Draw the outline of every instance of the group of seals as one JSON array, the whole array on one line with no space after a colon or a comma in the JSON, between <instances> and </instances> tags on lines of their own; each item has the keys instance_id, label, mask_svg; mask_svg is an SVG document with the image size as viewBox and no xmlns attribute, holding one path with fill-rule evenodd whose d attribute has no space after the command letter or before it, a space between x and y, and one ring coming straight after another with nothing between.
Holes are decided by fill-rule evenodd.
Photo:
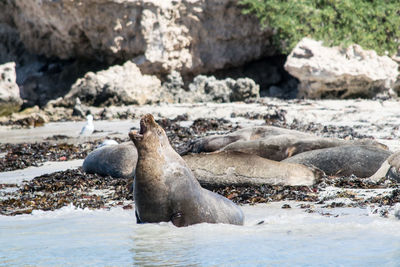
<instances>
[{"instance_id":1,"label":"group of seals","mask_svg":"<svg viewBox=\"0 0 400 267\"><path fill-rule=\"evenodd\" d=\"M319 137L297 131L271 126L261 126L242 129L224 136L210 136L194 141L191 145L189 152L195 153L204 152L214 152L208 153L184 155L184 159L172 148L164 131L155 121L151 114L147 114L140 120L140 131L130 131L129 136L133 142L97 149L86 158L83 166L85 171L120 177L130 177L135 173L134 193L137 223L170 222L177 226L186 226L198 223L224 223L242 225L244 220L243 212L230 200L201 187L200 182L209 186L215 184L268 184L312 185L323 171L328 175L355 175L359 177L370 177L385 161L388 167L385 174L393 173L399 177L400 156L391 155L386 146L372 140L345 140ZM116 170L123 168L127 170L124 174Z\"/></svg>"},{"instance_id":2,"label":"group of seals","mask_svg":"<svg viewBox=\"0 0 400 267\"><path fill-rule=\"evenodd\" d=\"M271 126L258 126L251 128L245 128L226 135L221 135L209 136L193 141L188 152L194 153L219 151L232 152L240 152L252 155L257 155L264 158L285 163L296 163L314 167L320 169L328 175L349 175L353 174L359 177L368 177L377 171L381 165L391 154L385 145L370 139L352 140L348 140L320 137L298 131Z\"/></svg>"},{"instance_id":3,"label":"group of seals","mask_svg":"<svg viewBox=\"0 0 400 267\"><path fill-rule=\"evenodd\" d=\"M147 114L140 120L140 132L130 131L129 136L136 146L138 153L138 159L136 167L135 178L134 193L137 222L142 223L165 222L171 221L176 226L186 226L198 223L222 223L240 225L244 224L244 217L242 212L238 206L226 198L217 194L202 188L183 159L179 156L171 146L167 137L164 131L155 121L151 114Z\"/></svg>"}]
</instances>

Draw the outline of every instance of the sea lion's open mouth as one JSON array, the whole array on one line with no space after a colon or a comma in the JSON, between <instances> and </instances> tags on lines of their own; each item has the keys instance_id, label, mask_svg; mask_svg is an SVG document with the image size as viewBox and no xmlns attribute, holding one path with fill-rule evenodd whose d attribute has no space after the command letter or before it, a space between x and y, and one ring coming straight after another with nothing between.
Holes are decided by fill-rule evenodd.
<instances>
[{"instance_id":1,"label":"sea lion's open mouth","mask_svg":"<svg viewBox=\"0 0 400 267\"><path fill-rule=\"evenodd\" d=\"M143 118L140 122L140 129L139 134L143 135L147 130L147 128L145 124Z\"/></svg>"},{"instance_id":2,"label":"sea lion's open mouth","mask_svg":"<svg viewBox=\"0 0 400 267\"><path fill-rule=\"evenodd\" d=\"M137 131L133 131L129 132L129 136L132 141L137 140L135 141L139 141L143 139L145 133L154 126L155 122L153 116L150 114L146 114L148 115L143 116L141 120L140 121L140 128L139 132Z\"/></svg>"}]
</instances>

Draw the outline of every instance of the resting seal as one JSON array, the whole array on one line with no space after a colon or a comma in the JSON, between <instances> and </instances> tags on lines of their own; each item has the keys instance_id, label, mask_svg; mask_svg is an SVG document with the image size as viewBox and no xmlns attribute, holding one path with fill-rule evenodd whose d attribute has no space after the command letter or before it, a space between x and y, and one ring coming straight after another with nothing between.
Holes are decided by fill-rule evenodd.
<instances>
[{"instance_id":1,"label":"resting seal","mask_svg":"<svg viewBox=\"0 0 400 267\"><path fill-rule=\"evenodd\" d=\"M175 226L186 226L198 223L221 223L242 225L244 220L243 214L239 207L226 198L217 194L202 188L183 159L179 156L171 146L164 131L155 121L151 114L147 114L140 120L140 132L130 131L129 136L136 146L138 153L138 158L135 175L135 184L134 193L137 223L152 223L172 221Z\"/></svg>"},{"instance_id":2,"label":"resting seal","mask_svg":"<svg viewBox=\"0 0 400 267\"><path fill-rule=\"evenodd\" d=\"M288 158L281 162L296 163L315 166L323 171L328 175L341 175L346 176L354 174L358 177L363 178L369 177L379 169L381 165L393 152L376 147L370 146L341 146L336 147L320 149L304 152Z\"/></svg>"},{"instance_id":3,"label":"resting seal","mask_svg":"<svg viewBox=\"0 0 400 267\"><path fill-rule=\"evenodd\" d=\"M121 144L104 146L96 149L89 154L85 159L82 166L83 170L88 173L96 173L105 176L109 175L115 178L130 178L134 176L135 169L137 158L137 152L135 147L132 142L127 142Z\"/></svg>"},{"instance_id":4,"label":"resting seal","mask_svg":"<svg viewBox=\"0 0 400 267\"><path fill-rule=\"evenodd\" d=\"M279 161L297 154L307 151L318 149L348 145L363 145L379 147L387 150L386 146L373 140L366 139L358 140L344 140L340 139L319 137L311 134L283 128L271 126L255 126L257 127L246 128L224 135L207 136L190 143L187 150L182 152L182 155L190 152L194 153L207 152L213 152L219 150L240 152L257 155L269 159Z\"/></svg>"},{"instance_id":5,"label":"resting seal","mask_svg":"<svg viewBox=\"0 0 400 267\"><path fill-rule=\"evenodd\" d=\"M400 151L398 151L389 156L386 161L382 163L381 167L378 169L376 173L369 178L370 179L375 182L376 182L383 178L383 177L392 179L398 181L396 182L400 182Z\"/></svg>"},{"instance_id":6,"label":"resting seal","mask_svg":"<svg viewBox=\"0 0 400 267\"><path fill-rule=\"evenodd\" d=\"M189 146L188 150L183 152L182 154L185 154L189 152L195 153L206 152L213 152L218 150L232 143L239 141L247 141L254 140L276 136L284 134L289 134L301 138L313 136L312 135L293 130L272 126L256 126L242 129L236 131L225 135L217 135L207 136L197 140L193 141Z\"/></svg>"},{"instance_id":7,"label":"resting seal","mask_svg":"<svg viewBox=\"0 0 400 267\"><path fill-rule=\"evenodd\" d=\"M209 188L234 185L245 186L251 185L254 186L259 186L267 184L278 185L300 186L302 185L311 186L320 178L321 174L318 170L313 170L303 165L299 164L287 163L274 161L254 155L237 152L220 151L211 153L191 154L182 156L202 186Z\"/></svg>"}]
</instances>

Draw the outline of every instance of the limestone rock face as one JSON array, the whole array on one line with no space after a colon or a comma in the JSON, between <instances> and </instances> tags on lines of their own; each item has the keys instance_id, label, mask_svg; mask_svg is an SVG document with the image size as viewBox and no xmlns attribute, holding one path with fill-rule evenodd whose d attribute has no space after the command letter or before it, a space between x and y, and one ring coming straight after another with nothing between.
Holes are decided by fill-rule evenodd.
<instances>
[{"instance_id":1,"label":"limestone rock face","mask_svg":"<svg viewBox=\"0 0 400 267\"><path fill-rule=\"evenodd\" d=\"M105 60L110 63L134 59L144 73L170 73L173 69L183 73L192 73L207 72L227 66L233 66L275 53L270 43L272 32L269 28L261 30L257 19L251 16L243 15L235 0L178 0L172 1L150 0L84 0L62 0L58 1L48 0L34 1L16 0L6 8L12 13L15 24L27 49L37 54L64 59L85 57L91 59Z\"/></svg>"},{"instance_id":2,"label":"limestone rock face","mask_svg":"<svg viewBox=\"0 0 400 267\"><path fill-rule=\"evenodd\" d=\"M307 38L303 38L297 45L288 57L284 68L292 75L300 80L298 97L319 98L328 97L341 98L345 98L357 96L371 97L384 90L392 87L398 75L398 65L390 58L386 56L378 56L375 51L370 51L364 50L358 45L352 45L346 49L335 47L324 47L321 42Z\"/></svg>"},{"instance_id":3,"label":"limestone rock face","mask_svg":"<svg viewBox=\"0 0 400 267\"><path fill-rule=\"evenodd\" d=\"M16 82L16 78L15 63L13 62L9 62L0 66L0 116L8 115L19 110L23 102L20 97L20 93L19 88Z\"/></svg>"},{"instance_id":4,"label":"limestone rock face","mask_svg":"<svg viewBox=\"0 0 400 267\"><path fill-rule=\"evenodd\" d=\"M123 66L115 65L106 70L100 71L96 73L89 72L82 78L77 80L73 85L70 92L63 98L68 102L74 102L77 97L84 103L90 105L133 104L140 104L138 105L157 102L160 100L160 94L161 82L157 77L149 75L143 75L137 66L129 60Z\"/></svg>"}]
</instances>

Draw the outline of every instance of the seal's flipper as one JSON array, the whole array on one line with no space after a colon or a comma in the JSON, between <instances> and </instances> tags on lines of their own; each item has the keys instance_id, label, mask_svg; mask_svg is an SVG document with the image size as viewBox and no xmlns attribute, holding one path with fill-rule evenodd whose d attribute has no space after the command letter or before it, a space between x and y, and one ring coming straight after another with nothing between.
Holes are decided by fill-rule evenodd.
<instances>
[{"instance_id":1,"label":"seal's flipper","mask_svg":"<svg viewBox=\"0 0 400 267\"><path fill-rule=\"evenodd\" d=\"M174 214L171 217L171 221L175 226L179 227L188 226L185 223L185 221L182 213L180 212L178 212Z\"/></svg>"},{"instance_id":2,"label":"seal's flipper","mask_svg":"<svg viewBox=\"0 0 400 267\"><path fill-rule=\"evenodd\" d=\"M140 219L138 215L137 211L135 211L136 220L137 224L143 224L143 223Z\"/></svg>"}]
</instances>

